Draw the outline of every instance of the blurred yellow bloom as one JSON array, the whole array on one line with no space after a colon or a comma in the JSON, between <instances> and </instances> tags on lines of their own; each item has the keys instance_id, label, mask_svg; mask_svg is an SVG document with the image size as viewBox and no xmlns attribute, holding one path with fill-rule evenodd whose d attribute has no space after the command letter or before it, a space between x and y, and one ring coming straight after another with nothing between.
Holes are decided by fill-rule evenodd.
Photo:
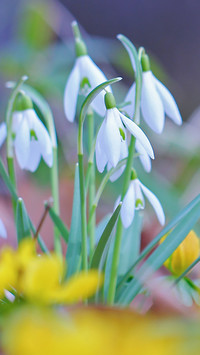
<instances>
[{"instance_id":1,"label":"blurred yellow bloom","mask_svg":"<svg viewBox=\"0 0 200 355\"><path fill-rule=\"evenodd\" d=\"M69 312L65 317L43 309L28 308L19 311L11 317L7 324L4 325L2 336L3 348L6 355L64 355L68 354L73 355L139 355L153 355L186 354L190 350L192 354L199 354L194 349L194 344L197 350L200 343L197 334L193 344L186 336L188 330L181 321L172 320L168 319L167 321L153 317L149 315L143 316L136 315L130 311L108 309L104 308L98 309L78 309L73 312Z\"/></svg>"},{"instance_id":2,"label":"blurred yellow bloom","mask_svg":"<svg viewBox=\"0 0 200 355\"><path fill-rule=\"evenodd\" d=\"M70 281L64 281L65 271L66 269L64 260L53 253L52 255L43 255L32 260L26 269L23 280L23 294L30 300L34 302L51 303L74 303L85 299L93 295L97 291L98 287L102 285L103 281L103 276L99 274L97 270L91 270L87 272L80 272L68 280Z\"/></svg>"},{"instance_id":3,"label":"blurred yellow bloom","mask_svg":"<svg viewBox=\"0 0 200 355\"><path fill-rule=\"evenodd\" d=\"M4 247L6 248L3 248L0 254L0 298L4 297L4 290L9 290L16 286L17 282L16 266L15 263L14 257L14 253L12 249L8 247Z\"/></svg>"},{"instance_id":4,"label":"blurred yellow bloom","mask_svg":"<svg viewBox=\"0 0 200 355\"><path fill-rule=\"evenodd\" d=\"M184 240L172 254L165 262L164 264L171 272L177 276L181 275L198 257L200 252L200 246L199 239L195 232L192 229L190 232ZM166 237L168 236L164 236L161 240L161 243Z\"/></svg>"},{"instance_id":5,"label":"blurred yellow bloom","mask_svg":"<svg viewBox=\"0 0 200 355\"><path fill-rule=\"evenodd\" d=\"M48 304L59 303L75 303L83 300L93 295L103 283L103 275L99 274L97 270L90 270L87 272L81 272L72 277L67 281L64 280L66 271L65 259L54 254L47 255L45 254L37 255L35 241L29 237L21 242L17 250L12 249L7 247L3 249L0 255L0 298L4 297L4 291L5 289L12 292L13 289L18 292L21 296L26 298L30 301L36 303Z\"/></svg>"}]
</instances>

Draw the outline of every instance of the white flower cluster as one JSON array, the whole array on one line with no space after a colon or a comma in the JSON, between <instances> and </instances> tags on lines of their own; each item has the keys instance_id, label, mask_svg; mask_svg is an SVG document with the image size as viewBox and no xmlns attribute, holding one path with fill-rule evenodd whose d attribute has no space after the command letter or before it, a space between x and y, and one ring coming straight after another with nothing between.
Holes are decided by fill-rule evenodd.
<instances>
[{"instance_id":1,"label":"white flower cluster","mask_svg":"<svg viewBox=\"0 0 200 355\"><path fill-rule=\"evenodd\" d=\"M99 94L92 103L93 110L101 116L105 117L97 135L96 144L96 162L99 172L103 172L106 166L108 170L117 166L118 162L128 156L128 143L127 134L128 132L136 138L135 145L135 149L139 154L139 158L144 168L147 172L151 172L151 159L154 159L154 153L151 145L148 139L142 130L133 121L135 110L135 83L133 83L125 98L125 102L130 102L125 109L129 117L126 116L117 109L114 97L111 88ZM140 106L142 116L150 128L157 133L161 133L163 131L166 113L178 126L182 123L182 119L176 103L173 97L169 91L151 72L148 56L144 54L141 59L142 77L141 101ZM79 50L77 56L76 62L67 82L64 95L64 108L67 119L71 122L75 120L76 107L78 96L80 92L87 94L97 86L107 80L105 76L88 55L84 44L84 51ZM155 211L159 221L163 226L165 222L165 217L162 206L156 196L139 181L136 175L130 181L129 187L122 202L121 217L123 224L125 228L129 227L133 221L134 215L136 209L145 208L143 193L151 204ZM124 165L113 173L110 179L112 181L116 180L124 171ZM134 71L136 66L130 55Z\"/></svg>"}]
</instances>

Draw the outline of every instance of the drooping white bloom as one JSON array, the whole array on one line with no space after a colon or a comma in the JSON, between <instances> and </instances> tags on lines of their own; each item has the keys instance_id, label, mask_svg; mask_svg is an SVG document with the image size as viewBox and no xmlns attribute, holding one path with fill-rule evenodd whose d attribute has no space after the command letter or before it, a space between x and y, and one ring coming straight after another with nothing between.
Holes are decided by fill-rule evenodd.
<instances>
[{"instance_id":1,"label":"drooping white bloom","mask_svg":"<svg viewBox=\"0 0 200 355\"><path fill-rule=\"evenodd\" d=\"M151 170L151 160L149 156L144 148L138 140L136 140L135 147L136 150L139 154L139 158L142 165L146 172L150 172Z\"/></svg>"},{"instance_id":2,"label":"drooping white bloom","mask_svg":"<svg viewBox=\"0 0 200 355\"><path fill-rule=\"evenodd\" d=\"M1 219L0 220L0 237L4 238L5 240L7 237L7 232L5 227Z\"/></svg>"},{"instance_id":3,"label":"drooping white bloom","mask_svg":"<svg viewBox=\"0 0 200 355\"><path fill-rule=\"evenodd\" d=\"M131 134L135 136L142 146L148 155L152 158L154 158L154 155L152 147L148 139L142 130L131 120L122 114L114 105L109 109L107 105L106 115L98 133L96 143L96 161L98 170L102 173L108 163L108 169L116 166L120 160L127 156L128 152L127 148L126 127L130 132ZM114 95L107 93L105 98L109 97L108 95Z\"/></svg>"},{"instance_id":4,"label":"drooping white bloom","mask_svg":"<svg viewBox=\"0 0 200 355\"><path fill-rule=\"evenodd\" d=\"M140 182L138 178L135 179L130 181L129 187L123 200L121 210L121 216L122 222L125 228L128 228L131 224L133 220L135 214L135 210L140 209L144 209L145 205L144 196L147 198L154 209L158 219L161 225L165 225L165 217L163 209L157 197L146 187Z\"/></svg>"},{"instance_id":5,"label":"drooping white bloom","mask_svg":"<svg viewBox=\"0 0 200 355\"><path fill-rule=\"evenodd\" d=\"M90 91L91 91L97 86L106 81L107 79L103 72L99 68L87 54L78 57L72 70L67 81L64 94L64 108L65 114L67 118L70 122L73 122L75 118L76 108L78 96L81 89L84 90L85 95L88 95ZM104 116L105 112L104 97L105 93L101 92L93 101L91 105L95 112L97 112L100 116ZM108 91L112 91L108 86L107 89Z\"/></svg>"},{"instance_id":6,"label":"drooping white bloom","mask_svg":"<svg viewBox=\"0 0 200 355\"><path fill-rule=\"evenodd\" d=\"M182 125L182 119L177 105L174 98L170 92L153 74L150 69L149 64L143 69L142 78L141 105L141 109L142 115L144 119L151 129L157 133L162 133L164 127L165 119L165 114L173 121L178 125ZM131 102L131 104L127 105L126 110L129 116L132 118L134 114L135 108L135 82L130 88L125 99L126 102ZM147 60L147 55L144 55L146 62Z\"/></svg>"},{"instance_id":7,"label":"drooping white bloom","mask_svg":"<svg viewBox=\"0 0 200 355\"><path fill-rule=\"evenodd\" d=\"M46 128L37 115L34 109L30 108L22 111L15 111L13 114L13 132L15 135L14 145L17 159L19 164L21 168L33 172L37 169L39 164L42 157L47 165L51 167L53 163L53 159L52 142L50 138L49 134Z\"/></svg>"},{"instance_id":8,"label":"drooping white bloom","mask_svg":"<svg viewBox=\"0 0 200 355\"><path fill-rule=\"evenodd\" d=\"M7 131L5 122L4 122L0 124L0 147L1 147L5 140L6 139Z\"/></svg>"}]
</instances>

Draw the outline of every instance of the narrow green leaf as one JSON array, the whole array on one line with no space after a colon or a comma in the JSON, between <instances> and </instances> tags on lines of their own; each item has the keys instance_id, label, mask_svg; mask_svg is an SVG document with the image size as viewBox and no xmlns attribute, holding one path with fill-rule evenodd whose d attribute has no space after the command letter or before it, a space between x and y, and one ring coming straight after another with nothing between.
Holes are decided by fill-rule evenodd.
<instances>
[{"instance_id":1,"label":"narrow green leaf","mask_svg":"<svg viewBox=\"0 0 200 355\"><path fill-rule=\"evenodd\" d=\"M122 79L121 77L117 77L117 78L112 79L105 82L101 84L91 91L84 101L81 108L80 117L81 122L83 123L89 106L98 94L108 86L113 84L116 83Z\"/></svg>"},{"instance_id":2,"label":"narrow green leaf","mask_svg":"<svg viewBox=\"0 0 200 355\"><path fill-rule=\"evenodd\" d=\"M107 257L104 255L104 251L110 237L113 229L118 218L121 208L121 203L120 203L114 212L105 228L93 255L91 263L91 268L98 269L100 263L102 258L102 256Z\"/></svg>"},{"instance_id":3,"label":"narrow green leaf","mask_svg":"<svg viewBox=\"0 0 200 355\"><path fill-rule=\"evenodd\" d=\"M67 243L68 243L69 233L69 232L66 226L62 220L55 212L51 207L49 210L49 213L50 217L55 225L58 229L61 235L65 241Z\"/></svg>"},{"instance_id":4,"label":"narrow green leaf","mask_svg":"<svg viewBox=\"0 0 200 355\"><path fill-rule=\"evenodd\" d=\"M118 269L118 276L119 278L123 276L130 268L135 260L139 257L140 249L141 234L142 222L142 215L140 211L136 211L135 214L133 222L129 228L125 229L124 228L122 239L120 254L119 266Z\"/></svg>"},{"instance_id":5,"label":"narrow green leaf","mask_svg":"<svg viewBox=\"0 0 200 355\"><path fill-rule=\"evenodd\" d=\"M72 214L71 225L69 234L67 251L66 255L67 265L67 277L69 277L74 274L78 270L80 266L81 256L81 223L80 202L80 195L79 176L79 172L78 165L77 163L75 173L74 192L73 205Z\"/></svg>"},{"instance_id":6,"label":"narrow green leaf","mask_svg":"<svg viewBox=\"0 0 200 355\"><path fill-rule=\"evenodd\" d=\"M96 227L95 232L95 246L97 245L105 228L109 221L112 215L110 212L109 214L104 217L98 224Z\"/></svg>"},{"instance_id":7,"label":"narrow green leaf","mask_svg":"<svg viewBox=\"0 0 200 355\"><path fill-rule=\"evenodd\" d=\"M18 244L23 239L31 236L31 231L29 219L25 206L25 205L22 198L19 198L17 202L16 222L17 224L17 234Z\"/></svg>"},{"instance_id":8,"label":"narrow green leaf","mask_svg":"<svg viewBox=\"0 0 200 355\"><path fill-rule=\"evenodd\" d=\"M119 282L117 287L120 287L123 282L125 282L135 267L143 258L145 258L148 253L155 247L162 237L166 234L183 219L187 216L187 215L200 201L200 193L196 198L189 203L184 209L180 211L170 223L152 240L142 252L135 262L132 265L127 272Z\"/></svg>"},{"instance_id":9,"label":"narrow green leaf","mask_svg":"<svg viewBox=\"0 0 200 355\"><path fill-rule=\"evenodd\" d=\"M138 293L141 289L143 284L156 270L160 268L173 252L185 238L198 220L200 216L200 202L198 202L190 211L185 217L171 232L163 242L163 243L158 246L155 251L151 254L147 260L141 267L137 273L135 273L134 278L129 284L125 292L121 296L118 301L119 304L124 305L129 304Z\"/></svg>"},{"instance_id":10,"label":"narrow green leaf","mask_svg":"<svg viewBox=\"0 0 200 355\"><path fill-rule=\"evenodd\" d=\"M17 202L18 198L17 194L16 193L15 189L7 173L4 165L0 157L0 175L2 178L10 193L13 199Z\"/></svg>"},{"instance_id":11,"label":"narrow green leaf","mask_svg":"<svg viewBox=\"0 0 200 355\"><path fill-rule=\"evenodd\" d=\"M15 189L7 173L3 163L0 157L0 175L2 178L10 193L13 198L16 202L18 201L18 197ZM42 251L46 253L49 253L48 249L45 244L40 235L38 235L38 242L40 246ZM29 218L30 227L33 233L35 234L36 230L30 218L31 217L27 217Z\"/></svg>"}]
</instances>

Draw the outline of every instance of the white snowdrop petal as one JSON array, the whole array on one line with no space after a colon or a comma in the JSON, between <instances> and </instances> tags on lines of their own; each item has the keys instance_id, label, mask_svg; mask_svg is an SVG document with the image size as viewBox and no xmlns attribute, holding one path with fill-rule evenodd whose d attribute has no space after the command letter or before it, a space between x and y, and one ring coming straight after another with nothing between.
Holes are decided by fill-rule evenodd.
<instances>
[{"instance_id":1,"label":"white snowdrop petal","mask_svg":"<svg viewBox=\"0 0 200 355\"><path fill-rule=\"evenodd\" d=\"M135 212L135 193L133 181L131 181L128 189L122 203L121 211L120 213L122 222L124 227L127 228L130 226L133 220Z\"/></svg>"},{"instance_id":2,"label":"white snowdrop petal","mask_svg":"<svg viewBox=\"0 0 200 355\"><path fill-rule=\"evenodd\" d=\"M26 119L24 118L23 118L18 128L18 130L16 134L15 142L14 143L16 156L20 167L23 169L25 168L29 156L30 146L30 133L28 123Z\"/></svg>"},{"instance_id":3,"label":"white snowdrop petal","mask_svg":"<svg viewBox=\"0 0 200 355\"><path fill-rule=\"evenodd\" d=\"M46 128L42 122L40 120L36 114L34 110L31 114L32 114L32 119L33 129L35 132L37 139L37 141L40 146L41 155L48 166L51 167L53 164L53 157L52 142L48 132Z\"/></svg>"},{"instance_id":4,"label":"white snowdrop petal","mask_svg":"<svg viewBox=\"0 0 200 355\"><path fill-rule=\"evenodd\" d=\"M133 180L133 181L135 192L135 199L136 203L138 199L139 200L142 202L142 206L141 206L136 207L135 205L135 209L144 209L145 205L145 201L141 190L140 183L138 179L137 179Z\"/></svg>"},{"instance_id":5,"label":"white snowdrop petal","mask_svg":"<svg viewBox=\"0 0 200 355\"><path fill-rule=\"evenodd\" d=\"M70 122L73 122L75 118L77 101L80 87L80 74L78 62L78 58L71 73L70 74L65 87L64 96L64 109L66 117Z\"/></svg>"},{"instance_id":6,"label":"white snowdrop petal","mask_svg":"<svg viewBox=\"0 0 200 355\"><path fill-rule=\"evenodd\" d=\"M151 170L151 160L149 156L144 148L138 140L136 140L135 147L136 151L140 154L139 157L141 163L143 167L146 172L150 172Z\"/></svg>"},{"instance_id":7,"label":"white snowdrop petal","mask_svg":"<svg viewBox=\"0 0 200 355\"><path fill-rule=\"evenodd\" d=\"M0 218L0 237L1 237L5 239L7 238L7 232L5 227L4 224Z\"/></svg>"},{"instance_id":8,"label":"white snowdrop petal","mask_svg":"<svg viewBox=\"0 0 200 355\"><path fill-rule=\"evenodd\" d=\"M96 146L95 152L96 156L96 160L97 168L100 173L102 173L104 169L106 164L107 164L107 157L104 151L103 142L103 138L102 138L104 134L105 124L105 120L104 120L101 126L97 135Z\"/></svg>"},{"instance_id":9,"label":"white snowdrop petal","mask_svg":"<svg viewBox=\"0 0 200 355\"><path fill-rule=\"evenodd\" d=\"M30 145L30 151L28 159L26 164L25 169L30 171L32 172L36 171L39 165L41 158L41 152L39 142L35 140L31 140Z\"/></svg>"},{"instance_id":10,"label":"white snowdrop petal","mask_svg":"<svg viewBox=\"0 0 200 355\"><path fill-rule=\"evenodd\" d=\"M86 55L79 58L80 62L81 80L85 77L87 77L91 86L89 90L89 92L94 89L94 88L107 80L106 76L104 74L88 55ZM103 117L105 114L106 110L104 101L105 91L103 91L92 101L91 105L95 111L96 112L101 116ZM111 88L109 86L105 89L110 92L111 92Z\"/></svg>"},{"instance_id":11,"label":"white snowdrop petal","mask_svg":"<svg viewBox=\"0 0 200 355\"><path fill-rule=\"evenodd\" d=\"M143 72L143 79L141 97L141 108L142 114L144 119L151 129L157 133L161 133L163 131L165 118L164 112L164 108L160 97L156 89L152 74L149 70L148 72Z\"/></svg>"},{"instance_id":12,"label":"white snowdrop petal","mask_svg":"<svg viewBox=\"0 0 200 355\"><path fill-rule=\"evenodd\" d=\"M4 142L6 138L7 132L7 130L5 122L4 122L0 124L0 148Z\"/></svg>"},{"instance_id":13,"label":"white snowdrop petal","mask_svg":"<svg viewBox=\"0 0 200 355\"><path fill-rule=\"evenodd\" d=\"M120 160L121 160L127 157L128 155L128 148L127 144L126 131L125 134L125 140L122 140L121 143ZM112 182L116 181L122 174L124 172L126 164L125 166L125 164L120 168L117 171L111 175L110 180ZM113 166L109 163L108 162L107 168L108 172L112 167Z\"/></svg>"},{"instance_id":14,"label":"white snowdrop petal","mask_svg":"<svg viewBox=\"0 0 200 355\"><path fill-rule=\"evenodd\" d=\"M13 112L12 126L12 130L14 134L16 134L21 123L23 118L23 112L21 111L17 111Z\"/></svg>"},{"instance_id":15,"label":"white snowdrop petal","mask_svg":"<svg viewBox=\"0 0 200 355\"><path fill-rule=\"evenodd\" d=\"M125 110L131 119L133 119L135 110L135 83L133 83L129 90L128 91L128 92L126 96L124 101L126 102L130 102L130 104L126 105L128 106L125 106L124 110Z\"/></svg>"},{"instance_id":16,"label":"white snowdrop petal","mask_svg":"<svg viewBox=\"0 0 200 355\"><path fill-rule=\"evenodd\" d=\"M158 219L161 225L164 225L165 223L165 215L162 207L161 204L156 196L145 186L140 182L140 185L142 190L144 194L147 198L154 209Z\"/></svg>"},{"instance_id":17,"label":"white snowdrop petal","mask_svg":"<svg viewBox=\"0 0 200 355\"><path fill-rule=\"evenodd\" d=\"M107 159L111 164L115 168L118 162L119 162L121 149L121 137L118 126L117 127L115 116L115 111L112 110L114 109L108 109L106 113L105 124L104 135L102 135L102 138L104 147L104 151L107 157Z\"/></svg>"},{"instance_id":18,"label":"white snowdrop petal","mask_svg":"<svg viewBox=\"0 0 200 355\"><path fill-rule=\"evenodd\" d=\"M174 98L168 89L154 76L153 77L156 87L157 91L158 91L163 103L164 109L168 117L172 119L177 125L181 125L182 123L182 118L179 110L175 100Z\"/></svg>"},{"instance_id":19,"label":"white snowdrop petal","mask_svg":"<svg viewBox=\"0 0 200 355\"><path fill-rule=\"evenodd\" d=\"M125 169L125 165L120 168L110 176L110 181L113 182L115 181L121 176ZM108 172L112 167L111 164L108 164L107 168Z\"/></svg>"},{"instance_id":20,"label":"white snowdrop petal","mask_svg":"<svg viewBox=\"0 0 200 355\"><path fill-rule=\"evenodd\" d=\"M149 156L153 159L154 159L154 154L153 149L149 140L142 130L130 119L120 113L120 116L122 120L127 128L131 133L131 134L135 136L145 149Z\"/></svg>"}]
</instances>

